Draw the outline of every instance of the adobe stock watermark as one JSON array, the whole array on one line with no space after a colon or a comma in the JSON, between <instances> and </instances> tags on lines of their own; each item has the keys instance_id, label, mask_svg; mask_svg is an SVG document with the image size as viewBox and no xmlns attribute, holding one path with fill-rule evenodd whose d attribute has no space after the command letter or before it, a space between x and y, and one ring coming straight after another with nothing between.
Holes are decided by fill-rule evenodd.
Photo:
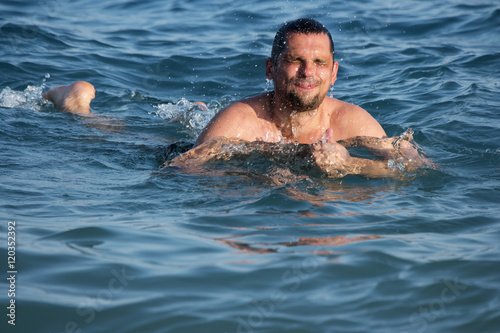
<instances>
[{"instance_id":1,"label":"adobe stock watermark","mask_svg":"<svg viewBox=\"0 0 500 333\"><path fill-rule=\"evenodd\" d=\"M28 24L23 25L20 32L17 33L11 32L6 35L10 42L10 46L15 53L20 53L19 46L21 40L29 40L34 38L38 35L39 31L38 25L47 25L49 20L54 17L57 16L59 11L63 4L63 2L59 0L37 0L37 6L34 13L30 18Z\"/></svg>"},{"instance_id":2,"label":"adobe stock watermark","mask_svg":"<svg viewBox=\"0 0 500 333\"><path fill-rule=\"evenodd\" d=\"M264 324L265 320L271 317L279 306L285 302L289 296L286 295L298 290L304 281L311 277L311 275L317 271L321 262L328 260L319 253L324 253L326 248L321 246L315 249L312 256L305 258L299 265L295 265L283 272L281 276L281 281L286 285L290 285L287 287L279 288L274 290L270 293L269 297L261 301L253 300L252 303L255 309L249 313L245 318L238 316L238 325L236 329L236 333L252 333L258 330Z\"/></svg>"},{"instance_id":3,"label":"adobe stock watermark","mask_svg":"<svg viewBox=\"0 0 500 333\"><path fill-rule=\"evenodd\" d=\"M65 323L63 330L57 333L81 333L83 329L91 324L95 321L97 314L104 310L105 306L109 304L118 297L119 294L129 285L130 281L134 280L135 278L127 273L125 267L120 268L122 269L112 269L110 272L111 277L108 282L106 287L98 291L94 297L89 297L77 307L76 311L77 319L71 320Z\"/></svg>"},{"instance_id":4,"label":"adobe stock watermark","mask_svg":"<svg viewBox=\"0 0 500 333\"><path fill-rule=\"evenodd\" d=\"M363 25L361 26L356 25L351 29L346 30L346 32L349 36L349 39L359 39L364 38L369 39L370 37L379 33L384 29L388 27L393 21L394 12L401 6L400 2L392 0L385 3L385 7L380 7L382 8L376 10L376 15L370 15L367 17L360 17L354 16L354 19L358 19L362 21Z\"/></svg>"},{"instance_id":5,"label":"adobe stock watermark","mask_svg":"<svg viewBox=\"0 0 500 333\"><path fill-rule=\"evenodd\" d=\"M459 296L467 289L467 286L460 284L456 279L453 281L446 280L443 282L444 286L439 297L432 300L428 305L419 307L417 311L413 312L408 319L409 323L413 328L412 332L422 333L427 329L428 325L444 314L448 305L449 306L456 301Z\"/></svg>"},{"instance_id":6,"label":"adobe stock watermark","mask_svg":"<svg viewBox=\"0 0 500 333\"><path fill-rule=\"evenodd\" d=\"M7 246L8 255L7 264L7 279L9 287L7 295L9 298L9 302L7 308L7 323L15 327L16 323L16 279L17 275L16 258L16 221L8 221Z\"/></svg>"},{"instance_id":7,"label":"adobe stock watermark","mask_svg":"<svg viewBox=\"0 0 500 333\"><path fill-rule=\"evenodd\" d=\"M157 77L162 73L166 73L165 69L169 66L166 66L163 62L167 60L163 60L155 64L150 66L150 65L146 66L145 69L148 74L143 78L143 85L147 90L156 89L158 86L160 81Z\"/></svg>"}]
</instances>

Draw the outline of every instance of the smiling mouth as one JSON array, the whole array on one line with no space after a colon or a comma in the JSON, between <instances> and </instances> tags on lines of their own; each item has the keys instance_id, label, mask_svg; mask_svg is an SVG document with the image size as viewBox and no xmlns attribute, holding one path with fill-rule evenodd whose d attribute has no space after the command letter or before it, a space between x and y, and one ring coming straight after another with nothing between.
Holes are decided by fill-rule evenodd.
<instances>
[{"instance_id":1,"label":"smiling mouth","mask_svg":"<svg viewBox=\"0 0 500 333\"><path fill-rule=\"evenodd\" d=\"M296 81L295 83L294 81L294 86L295 86L300 89L303 89L308 90L313 89L317 87L317 82L307 81Z\"/></svg>"},{"instance_id":2,"label":"smiling mouth","mask_svg":"<svg viewBox=\"0 0 500 333\"><path fill-rule=\"evenodd\" d=\"M314 88L315 87L314 85L306 84L298 84L295 86L301 89L304 89L309 90Z\"/></svg>"}]
</instances>

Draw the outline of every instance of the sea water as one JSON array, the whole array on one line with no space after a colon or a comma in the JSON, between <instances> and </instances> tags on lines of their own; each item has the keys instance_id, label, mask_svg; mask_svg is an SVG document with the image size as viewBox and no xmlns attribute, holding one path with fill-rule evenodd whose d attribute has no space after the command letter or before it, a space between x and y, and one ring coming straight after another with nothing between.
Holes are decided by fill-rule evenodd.
<instances>
[{"instance_id":1,"label":"sea water","mask_svg":"<svg viewBox=\"0 0 500 333\"><path fill-rule=\"evenodd\" d=\"M116 1L11 0L0 3L0 266L1 332L498 332L500 328L500 115L500 48L500 4L494 0L464 1L248 1ZM216 112L233 101L265 91L265 65L275 32L284 22L300 17L315 17L331 31L340 68L333 96L365 108L381 123L389 136L399 136L411 127L416 142L438 166L401 179L368 179L352 176L336 179L295 169L293 162L278 165L260 157L215 162L189 173L181 168L158 169L163 162L160 152L173 143L190 143ZM97 90L90 117L59 113L40 97L49 87L78 80L90 81ZM206 103L206 110L194 102Z\"/></svg>"}]
</instances>

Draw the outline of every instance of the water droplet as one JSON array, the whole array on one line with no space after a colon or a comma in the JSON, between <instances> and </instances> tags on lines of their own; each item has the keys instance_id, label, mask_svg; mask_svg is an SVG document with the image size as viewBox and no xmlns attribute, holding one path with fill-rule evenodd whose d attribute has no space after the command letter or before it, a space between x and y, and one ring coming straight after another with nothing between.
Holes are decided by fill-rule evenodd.
<instances>
[{"instance_id":1,"label":"water droplet","mask_svg":"<svg viewBox=\"0 0 500 333\"><path fill-rule=\"evenodd\" d=\"M270 87L273 82L273 81L267 78L266 79L266 84L264 88L264 91L267 92L268 92Z\"/></svg>"}]
</instances>

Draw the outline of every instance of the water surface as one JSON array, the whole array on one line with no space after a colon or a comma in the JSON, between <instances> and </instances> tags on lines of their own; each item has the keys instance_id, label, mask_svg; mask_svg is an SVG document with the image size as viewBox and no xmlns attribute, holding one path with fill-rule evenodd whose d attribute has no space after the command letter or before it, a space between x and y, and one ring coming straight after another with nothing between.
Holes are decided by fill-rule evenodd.
<instances>
[{"instance_id":1,"label":"water surface","mask_svg":"<svg viewBox=\"0 0 500 333\"><path fill-rule=\"evenodd\" d=\"M2 277L7 275L7 222L16 220L16 326L9 325L5 306L1 332L284 332L496 332L500 326L500 286L499 251L500 224L499 63L500 5L494 1L370 1L252 1L84 1L5 1L0 4L0 216ZM416 141L440 167L401 180L348 177L336 181L318 174L284 176L277 181L273 164L261 159L212 164L200 172L190 173L174 168L158 173L160 149L180 139L190 143L212 115L229 102L262 92L266 86L264 72L275 31L283 22L303 16L317 18L333 33L340 69L334 92L335 97L364 107L379 121L391 137L412 128ZM42 90L76 80L93 82L97 90L91 118L59 113L41 99ZM4 306L10 301L8 280L2 279L0 297ZM190 106L198 100L210 106L206 113Z\"/></svg>"}]
</instances>

